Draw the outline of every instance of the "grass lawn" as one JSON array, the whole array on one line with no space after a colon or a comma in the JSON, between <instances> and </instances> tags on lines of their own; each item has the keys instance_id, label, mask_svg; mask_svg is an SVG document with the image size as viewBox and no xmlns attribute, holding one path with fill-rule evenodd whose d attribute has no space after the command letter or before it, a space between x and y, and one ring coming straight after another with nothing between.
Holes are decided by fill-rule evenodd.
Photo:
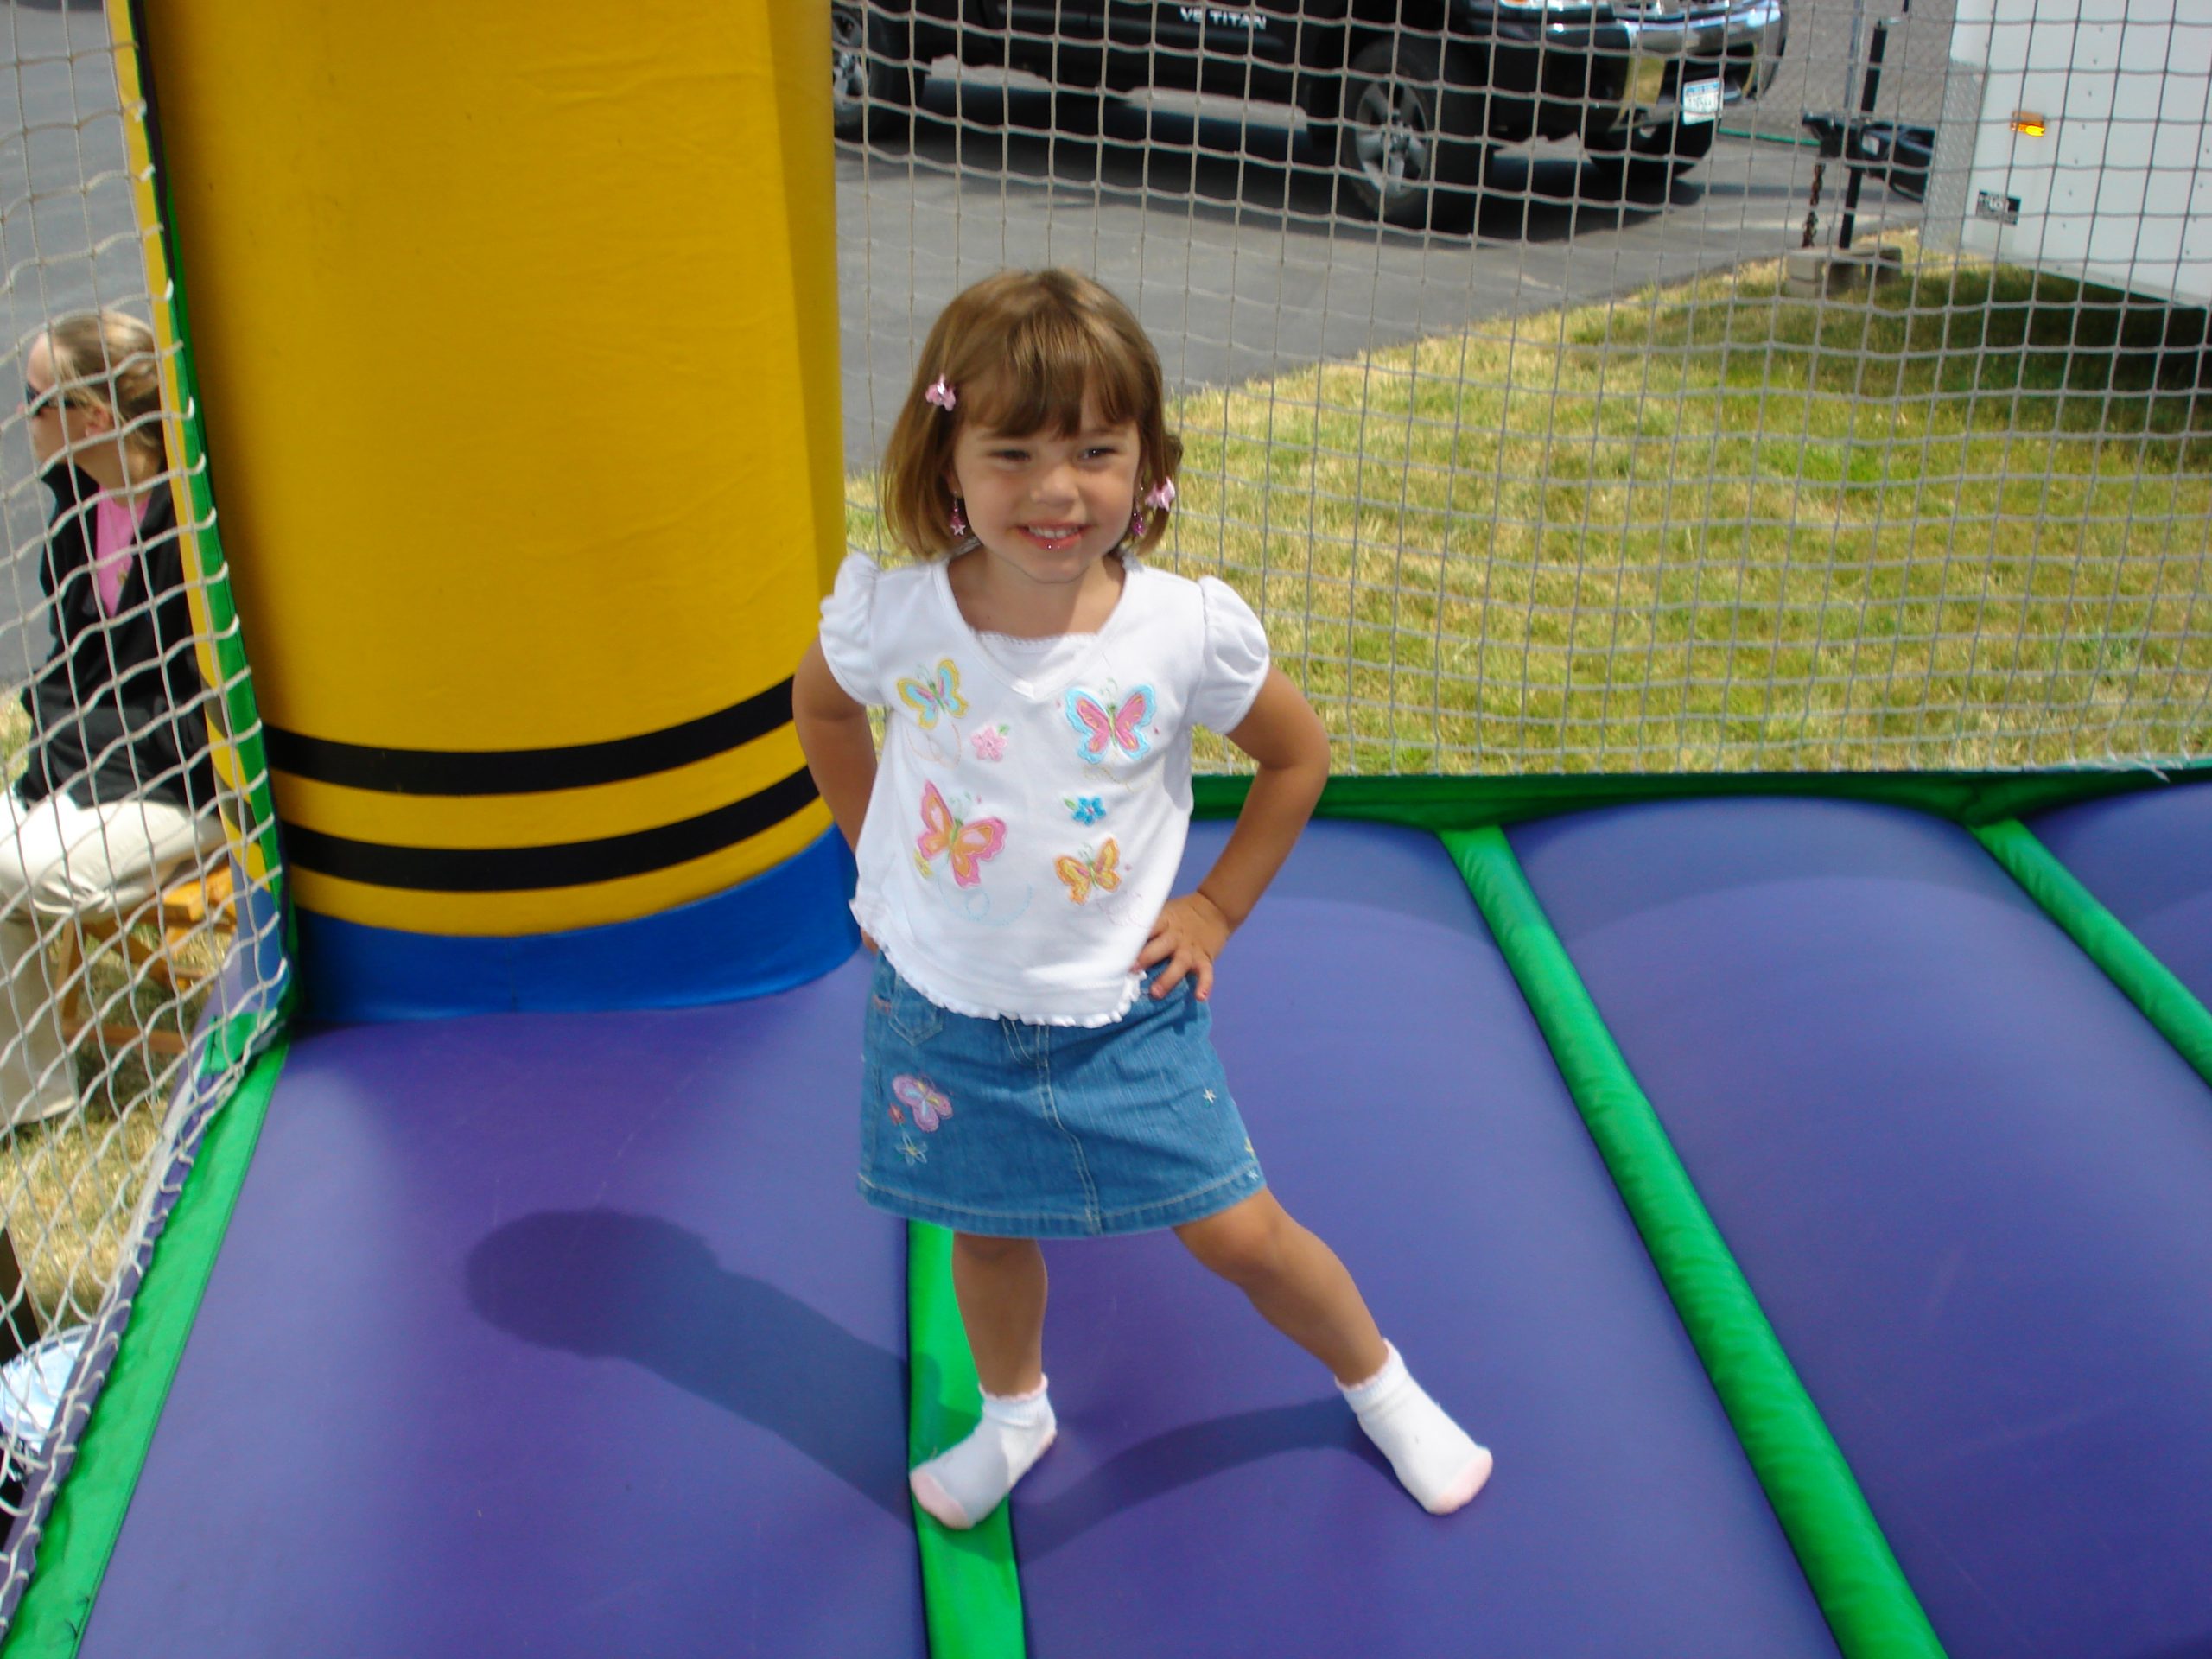
<instances>
[{"instance_id":1,"label":"grass lawn","mask_svg":"<svg viewBox=\"0 0 2212 1659\"><path fill-rule=\"evenodd\" d=\"M2212 497L2212 387L2204 387L2203 320L2024 271L1939 261L1908 249L1907 276L1866 300L1787 298L1775 263L1595 306L1510 321L1184 400L1174 414L1187 450L1168 563L1189 574L1221 574L1262 608L1279 658L1324 711L1343 771L1497 772L2032 766L2212 748L2212 617L2203 613ZM869 479L850 480L848 531L863 547L879 536Z\"/></svg>"}]
</instances>

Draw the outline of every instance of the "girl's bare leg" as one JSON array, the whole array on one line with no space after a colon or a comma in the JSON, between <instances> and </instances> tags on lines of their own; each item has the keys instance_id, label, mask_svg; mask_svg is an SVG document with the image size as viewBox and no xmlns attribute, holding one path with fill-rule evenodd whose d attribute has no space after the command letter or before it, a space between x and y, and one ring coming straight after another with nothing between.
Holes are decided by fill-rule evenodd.
<instances>
[{"instance_id":1,"label":"girl's bare leg","mask_svg":"<svg viewBox=\"0 0 2212 1659\"><path fill-rule=\"evenodd\" d=\"M1327 1366L1340 1386L1351 1386L1374 1376L1388 1362L1388 1348L1350 1273L1325 1243L1292 1218L1270 1192L1265 1189L1225 1211L1174 1230L1200 1262L1243 1290L1262 1317Z\"/></svg>"},{"instance_id":2,"label":"girl's bare leg","mask_svg":"<svg viewBox=\"0 0 2212 1659\"><path fill-rule=\"evenodd\" d=\"M1424 1507L1439 1515L1458 1509L1472 1498L1491 1473L1491 1453L1479 1446L1414 1382L1395 1349L1384 1342L1348 1270L1325 1243L1288 1216L1269 1192L1263 1190L1231 1208L1175 1230L1200 1262L1244 1291L1262 1316L1329 1367L1369 1437L1383 1452L1403 1485Z\"/></svg>"},{"instance_id":3,"label":"girl's bare leg","mask_svg":"<svg viewBox=\"0 0 2212 1659\"><path fill-rule=\"evenodd\" d=\"M991 1513L1052 1442L1058 1431L1041 1370L1041 1336L1047 1285L1042 1253L1034 1241L955 1234L952 1266L956 1294L983 1394L982 1421L967 1438L910 1471L910 1486L918 1503L944 1525L958 1529L971 1527Z\"/></svg>"},{"instance_id":4,"label":"girl's bare leg","mask_svg":"<svg viewBox=\"0 0 2212 1659\"><path fill-rule=\"evenodd\" d=\"M1028 1394L1042 1384L1041 1338L1048 1279L1041 1250L1034 1240L954 1234L952 1268L956 1294L982 1389L988 1394L1007 1396Z\"/></svg>"}]
</instances>

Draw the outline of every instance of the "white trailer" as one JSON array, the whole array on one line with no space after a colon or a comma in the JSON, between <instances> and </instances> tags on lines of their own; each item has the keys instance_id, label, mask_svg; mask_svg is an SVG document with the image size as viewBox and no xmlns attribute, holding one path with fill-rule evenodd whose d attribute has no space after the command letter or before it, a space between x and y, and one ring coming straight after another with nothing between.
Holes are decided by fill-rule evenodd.
<instances>
[{"instance_id":1,"label":"white trailer","mask_svg":"<svg viewBox=\"0 0 2212 1659\"><path fill-rule=\"evenodd\" d=\"M2212 307L2212 0L1958 0L1952 38L1950 70L1929 185L1926 232L1929 242L2184 305Z\"/></svg>"}]
</instances>

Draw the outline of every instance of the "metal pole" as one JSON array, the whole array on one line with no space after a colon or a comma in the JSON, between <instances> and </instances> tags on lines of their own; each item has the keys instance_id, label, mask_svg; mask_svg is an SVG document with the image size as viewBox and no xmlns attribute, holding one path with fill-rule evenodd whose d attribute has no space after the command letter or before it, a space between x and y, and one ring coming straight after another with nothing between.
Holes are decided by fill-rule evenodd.
<instances>
[{"instance_id":1,"label":"metal pole","mask_svg":"<svg viewBox=\"0 0 2212 1659\"><path fill-rule=\"evenodd\" d=\"M1870 41L1866 68L1859 98L1859 112L1863 119L1871 116L1875 107L1890 22L1884 18L1874 24ZM1837 245L1840 251L1847 251L1851 246L1864 169L1847 151L1856 148L1853 141L1855 137L1847 124L1846 139L1847 175Z\"/></svg>"}]
</instances>

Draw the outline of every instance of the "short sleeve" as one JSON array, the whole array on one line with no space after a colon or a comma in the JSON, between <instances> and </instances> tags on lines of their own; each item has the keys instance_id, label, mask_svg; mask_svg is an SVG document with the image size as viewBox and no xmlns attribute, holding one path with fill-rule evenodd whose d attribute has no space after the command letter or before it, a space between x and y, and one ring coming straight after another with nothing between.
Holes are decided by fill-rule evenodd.
<instances>
[{"instance_id":1,"label":"short sleeve","mask_svg":"<svg viewBox=\"0 0 2212 1659\"><path fill-rule=\"evenodd\" d=\"M874 646L874 610L879 568L860 553L849 553L840 568L832 590L821 606L820 642L824 659L840 686L856 701L869 705L883 703Z\"/></svg>"},{"instance_id":2,"label":"short sleeve","mask_svg":"<svg viewBox=\"0 0 2212 1659\"><path fill-rule=\"evenodd\" d=\"M1198 688L1191 705L1190 719L1218 732L1227 733L1243 722L1268 676L1271 658L1264 627L1253 610L1230 587L1216 577L1199 579L1205 624L1204 662Z\"/></svg>"}]
</instances>

